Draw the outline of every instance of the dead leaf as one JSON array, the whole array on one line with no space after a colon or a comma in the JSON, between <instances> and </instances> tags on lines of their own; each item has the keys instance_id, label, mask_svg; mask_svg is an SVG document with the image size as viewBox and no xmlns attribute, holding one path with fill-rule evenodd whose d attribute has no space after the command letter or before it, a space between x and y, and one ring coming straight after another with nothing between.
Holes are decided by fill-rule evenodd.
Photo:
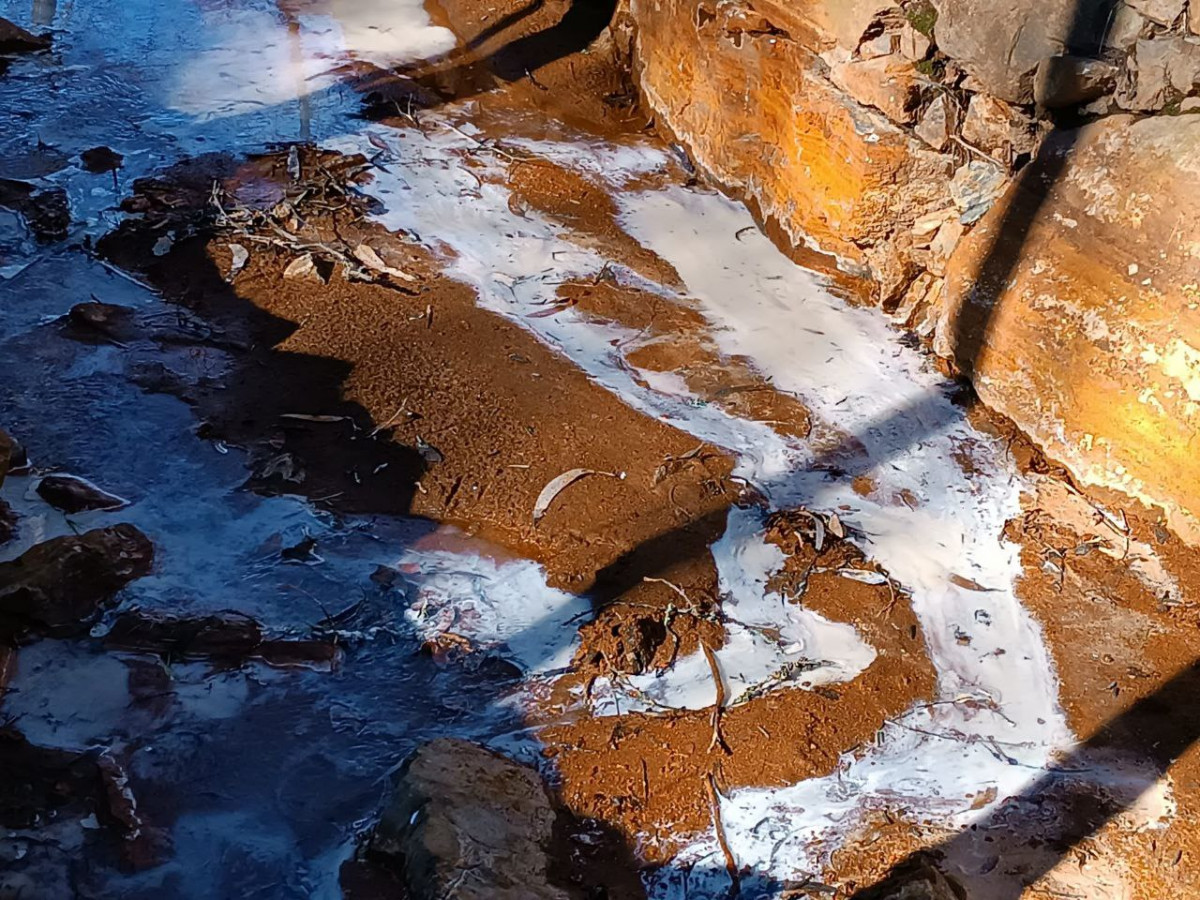
<instances>
[{"instance_id":1,"label":"dead leaf","mask_svg":"<svg viewBox=\"0 0 1200 900\"><path fill-rule=\"evenodd\" d=\"M299 484L305 480L306 474L291 454L285 452L266 462L258 472L259 477L265 479L278 476L283 480Z\"/></svg>"},{"instance_id":2,"label":"dead leaf","mask_svg":"<svg viewBox=\"0 0 1200 900\"><path fill-rule=\"evenodd\" d=\"M823 550L826 536L825 531L826 531L824 523L820 516L813 514L811 517L814 523L814 548L820 554Z\"/></svg>"},{"instance_id":3,"label":"dead leaf","mask_svg":"<svg viewBox=\"0 0 1200 900\"><path fill-rule=\"evenodd\" d=\"M423 460L428 463L434 464L444 462L444 455L435 447L418 436L416 440L416 447Z\"/></svg>"},{"instance_id":4,"label":"dead leaf","mask_svg":"<svg viewBox=\"0 0 1200 900\"><path fill-rule=\"evenodd\" d=\"M839 539L844 539L846 535L845 529L839 518L836 514L831 514L828 519L828 528L829 532Z\"/></svg>"},{"instance_id":5,"label":"dead leaf","mask_svg":"<svg viewBox=\"0 0 1200 900\"><path fill-rule=\"evenodd\" d=\"M526 318L543 318L551 316L574 306L576 301L571 300L569 301L555 304L549 307L527 315Z\"/></svg>"},{"instance_id":6,"label":"dead leaf","mask_svg":"<svg viewBox=\"0 0 1200 900\"><path fill-rule=\"evenodd\" d=\"M869 585L879 585L887 583L888 579L885 574L871 570L847 568L837 569L837 574L845 578Z\"/></svg>"},{"instance_id":7,"label":"dead leaf","mask_svg":"<svg viewBox=\"0 0 1200 900\"><path fill-rule=\"evenodd\" d=\"M969 590L981 592L991 592L996 589L990 589L970 579L952 573L949 580L956 586Z\"/></svg>"},{"instance_id":8,"label":"dead leaf","mask_svg":"<svg viewBox=\"0 0 1200 900\"><path fill-rule=\"evenodd\" d=\"M249 251L241 244L232 243L228 245L231 255L231 263L229 272L226 281L232 281L238 273L242 270L249 260Z\"/></svg>"},{"instance_id":9,"label":"dead leaf","mask_svg":"<svg viewBox=\"0 0 1200 900\"><path fill-rule=\"evenodd\" d=\"M304 254L291 262L284 270L283 275L284 279L296 279L309 277L315 273L315 264L311 254Z\"/></svg>"},{"instance_id":10,"label":"dead leaf","mask_svg":"<svg viewBox=\"0 0 1200 900\"><path fill-rule=\"evenodd\" d=\"M416 280L414 276L386 264L370 246L365 244L360 244L355 247L353 254L363 265L372 270L403 281L412 282Z\"/></svg>"},{"instance_id":11,"label":"dead leaf","mask_svg":"<svg viewBox=\"0 0 1200 900\"><path fill-rule=\"evenodd\" d=\"M576 468L564 472L547 483L540 493L535 503L533 514L533 520L536 524L546 513L556 497L566 488L578 480L591 475L603 475L609 477L621 477L617 474L582 468Z\"/></svg>"},{"instance_id":12,"label":"dead leaf","mask_svg":"<svg viewBox=\"0 0 1200 900\"><path fill-rule=\"evenodd\" d=\"M347 421L348 417L344 416L328 415L315 415L292 413L286 413L279 416L281 418L321 423L331 423Z\"/></svg>"},{"instance_id":13,"label":"dead leaf","mask_svg":"<svg viewBox=\"0 0 1200 900\"><path fill-rule=\"evenodd\" d=\"M394 153L390 145L386 143L383 139L374 133L368 132L367 137L368 141L375 147L384 153L390 159L394 157Z\"/></svg>"}]
</instances>

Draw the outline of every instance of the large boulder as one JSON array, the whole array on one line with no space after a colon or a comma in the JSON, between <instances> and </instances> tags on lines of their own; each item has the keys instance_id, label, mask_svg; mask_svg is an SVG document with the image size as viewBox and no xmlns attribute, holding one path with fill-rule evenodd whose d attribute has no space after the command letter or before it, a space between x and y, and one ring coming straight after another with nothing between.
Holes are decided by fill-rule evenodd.
<instances>
[{"instance_id":1,"label":"large boulder","mask_svg":"<svg viewBox=\"0 0 1200 900\"><path fill-rule=\"evenodd\" d=\"M1113 40L1109 34L1114 13L1112 0L932 0L938 14L935 33L939 49L965 69L982 90L1010 103L1031 103L1034 99L1035 74L1043 60L1070 53L1094 56L1106 41Z\"/></svg>"},{"instance_id":2,"label":"large boulder","mask_svg":"<svg viewBox=\"0 0 1200 900\"><path fill-rule=\"evenodd\" d=\"M1172 526L1187 540L1200 541L1200 455L1195 451L1200 418L1200 116L1141 118L1115 115L1075 131L1052 134L1031 165L961 244L952 258L937 333L937 348L971 375L983 401L1007 415L1085 483L1122 490L1164 510Z\"/></svg>"},{"instance_id":3,"label":"large boulder","mask_svg":"<svg viewBox=\"0 0 1200 900\"><path fill-rule=\"evenodd\" d=\"M829 2L810 0L796 4L756 3L750 17L749 6L696 0L632 0L629 10L635 26L634 60L642 92L663 124L686 145L702 167L735 194L740 194L797 246L807 244L838 256L848 268L874 277L881 300L891 299L916 274L907 237L913 221L949 205L948 188L954 162L837 88L824 74L829 68L819 54L830 45ZM911 109L910 100L902 97L901 106Z\"/></svg>"},{"instance_id":4,"label":"large boulder","mask_svg":"<svg viewBox=\"0 0 1200 900\"><path fill-rule=\"evenodd\" d=\"M391 857L402 867L405 883L414 900L567 900L569 894L548 882L549 860L545 849L551 838L556 815L537 772L471 742L441 738L420 747L405 763L395 777L393 795L371 839L370 852Z\"/></svg>"}]
</instances>

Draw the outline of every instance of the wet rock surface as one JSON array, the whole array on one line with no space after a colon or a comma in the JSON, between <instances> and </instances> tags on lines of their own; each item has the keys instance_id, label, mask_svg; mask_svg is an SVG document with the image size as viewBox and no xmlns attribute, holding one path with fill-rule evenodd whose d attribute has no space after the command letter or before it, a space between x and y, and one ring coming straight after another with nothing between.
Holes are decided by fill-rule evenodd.
<instances>
[{"instance_id":1,"label":"wet rock surface","mask_svg":"<svg viewBox=\"0 0 1200 900\"><path fill-rule=\"evenodd\" d=\"M127 500L107 492L83 478L69 475L47 475L40 479L36 489L38 494L49 504L68 513L75 513L85 511L112 511L128 505Z\"/></svg>"},{"instance_id":2,"label":"wet rock surface","mask_svg":"<svg viewBox=\"0 0 1200 900\"><path fill-rule=\"evenodd\" d=\"M20 214L30 230L39 241L48 243L66 238L70 222L70 209L66 192L61 188L41 187L22 181L0 177L0 207L10 209Z\"/></svg>"},{"instance_id":3,"label":"wet rock surface","mask_svg":"<svg viewBox=\"0 0 1200 900\"><path fill-rule=\"evenodd\" d=\"M406 884L414 900L439 900L443 898L568 900L568 892L549 883L547 849L553 834L555 814L538 773L473 743L442 738L418 749L395 775L392 795L370 842L370 852L390 857L403 868Z\"/></svg>"},{"instance_id":4,"label":"wet rock surface","mask_svg":"<svg viewBox=\"0 0 1200 900\"><path fill-rule=\"evenodd\" d=\"M122 524L87 532L80 536L55 538L37 545L14 560L0 564L0 616L17 627L62 636L83 633L121 587L150 571L154 554L153 547L148 538L132 525Z\"/></svg>"},{"instance_id":5,"label":"wet rock surface","mask_svg":"<svg viewBox=\"0 0 1200 900\"><path fill-rule=\"evenodd\" d=\"M15 53L26 53L45 49L51 46L51 37L47 34L35 34L7 19L0 17L0 53L6 54Z\"/></svg>"},{"instance_id":6,"label":"wet rock surface","mask_svg":"<svg viewBox=\"0 0 1200 900\"><path fill-rule=\"evenodd\" d=\"M331 664L337 656L336 644L331 640L271 638L265 635L260 624L249 616L227 613L195 618L148 613L140 610L131 610L116 617L103 636L104 645L117 649L152 652L167 660L198 659L227 664L239 664L249 659L260 659L273 665Z\"/></svg>"}]
</instances>

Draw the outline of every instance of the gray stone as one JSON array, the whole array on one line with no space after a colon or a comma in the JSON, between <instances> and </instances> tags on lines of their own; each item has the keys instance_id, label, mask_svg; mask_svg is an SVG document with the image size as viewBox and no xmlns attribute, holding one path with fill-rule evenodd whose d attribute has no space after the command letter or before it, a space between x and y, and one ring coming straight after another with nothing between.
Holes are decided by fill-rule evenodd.
<instances>
[{"instance_id":1,"label":"gray stone","mask_svg":"<svg viewBox=\"0 0 1200 900\"><path fill-rule=\"evenodd\" d=\"M962 166L957 170L949 185L949 191L965 225L969 224L979 219L989 210L996 199L1004 190L1007 180L1004 170L996 164L973 160Z\"/></svg>"},{"instance_id":2,"label":"gray stone","mask_svg":"<svg viewBox=\"0 0 1200 900\"><path fill-rule=\"evenodd\" d=\"M1171 35L1138 40L1126 77L1117 93L1117 102L1124 109L1143 111L1154 111L1162 108L1174 94L1185 95L1191 93L1200 81L1200 40Z\"/></svg>"},{"instance_id":3,"label":"gray stone","mask_svg":"<svg viewBox=\"0 0 1200 900\"><path fill-rule=\"evenodd\" d=\"M1114 65L1098 60L1069 56L1044 59L1038 69L1034 85L1034 97L1037 105L1050 109L1067 108L1090 102L1107 94L1115 87L1118 70Z\"/></svg>"},{"instance_id":4,"label":"gray stone","mask_svg":"<svg viewBox=\"0 0 1200 900\"><path fill-rule=\"evenodd\" d=\"M1110 5L1098 0L933 0L939 15L934 36L941 51L959 63L985 91L1009 103L1030 103L1033 99L1034 76L1039 65L1044 59L1072 52L1081 55L1095 54L1101 47L1110 24ZM1081 14L1076 16L1077 5L1083 6Z\"/></svg>"},{"instance_id":5,"label":"gray stone","mask_svg":"<svg viewBox=\"0 0 1200 900\"><path fill-rule=\"evenodd\" d=\"M1033 152L1037 144L1037 133L1032 120L1018 109L1002 101L984 94L976 94L971 98L962 127L962 137L977 147L1002 158L1007 153L1019 155Z\"/></svg>"},{"instance_id":6,"label":"gray stone","mask_svg":"<svg viewBox=\"0 0 1200 900\"><path fill-rule=\"evenodd\" d=\"M1135 10L1125 3L1118 3L1113 11L1112 20L1104 36L1104 44L1106 48L1128 52L1141 36L1147 21Z\"/></svg>"},{"instance_id":7,"label":"gray stone","mask_svg":"<svg viewBox=\"0 0 1200 900\"><path fill-rule=\"evenodd\" d=\"M829 21L829 25L839 44L852 51L857 49L870 25L883 13L895 5L891 0L838 0L827 5L825 11Z\"/></svg>"},{"instance_id":8,"label":"gray stone","mask_svg":"<svg viewBox=\"0 0 1200 900\"><path fill-rule=\"evenodd\" d=\"M898 34L899 38L899 52L905 57L913 62L924 60L928 55L932 45L930 38L920 32L907 22L902 25Z\"/></svg>"},{"instance_id":9,"label":"gray stone","mask_svg":"<svg viewBox=\"0 0 1200 900\"><path fill-rule=\"evenodd\" d=\"M1150 20L1162 25L1171 25L1178 20L1183 13L1186 0L1125 0L1128 4Z\"/></svg>"},{"instance_id":10,"label":"gray stone","mask_svg":"<svg viewBox=\"0 0 1200 900\"><path fill-rule=\"evenodd\" d=\"M402 864L406 884L414 900L568 900L567 892L547 882L548 859L545 847L550 840L555 816L538 773L472 742L440 738L419 748L405 763L395 777L393 794L370 843L371 852L392 856Z\"/></svg>"},{"instance_id":11,"label":"gray stone","mask_svg":"<svg viewBox=\"0 0 1200 900\"><path fill-rule=\"evenodd\" d=\"M958 110L956 104L945 94L939 94L928 106L914 129L917 136L936 150L944 150L949 143L958 123Z\"/></svg>"}]
</instances>

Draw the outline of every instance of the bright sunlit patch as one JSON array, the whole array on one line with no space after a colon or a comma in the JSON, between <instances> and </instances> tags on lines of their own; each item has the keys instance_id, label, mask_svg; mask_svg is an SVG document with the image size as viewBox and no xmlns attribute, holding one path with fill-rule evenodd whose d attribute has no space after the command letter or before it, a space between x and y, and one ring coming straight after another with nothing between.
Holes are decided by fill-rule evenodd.
<instances>
[{"instance_id":1,"label":"bright sunlit patch","mask_svg":"<svg viewBox=\"0 0 1200 900\"><path fill-rule=\"evenodd\" d=\"M317 0L300 5L289 14L260 8L220 10L211 14L205 33L206 47L180 65L166 97L170 108L192 115L215 119L250 114L305 98L338 82L338 69L355 61L386 68L442 54L454 47L457 38L448 29L432 25L420 0L367 0Z\"/></svg>"}]
</instances>

